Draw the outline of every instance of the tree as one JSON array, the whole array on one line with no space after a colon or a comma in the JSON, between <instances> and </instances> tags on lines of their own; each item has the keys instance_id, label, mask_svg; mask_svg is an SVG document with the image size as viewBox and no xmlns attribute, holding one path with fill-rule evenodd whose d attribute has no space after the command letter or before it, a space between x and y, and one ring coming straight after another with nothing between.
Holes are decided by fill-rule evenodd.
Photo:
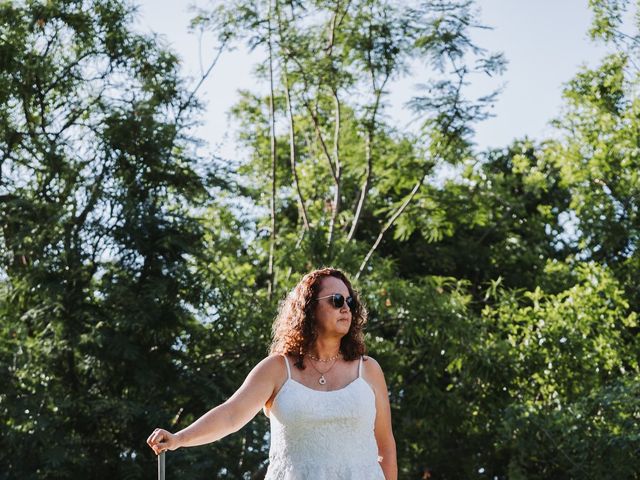
<instances>
[{"instance_id":1,"label":"tree","mask_svg":"<svg viewBox=\"0 0 640 480\"><path fill-rule=\"evenodd\" d=\"M318 2L303 6L295 2L275 2L266 11L241 1L200 12L196 21L217 31L224 25L234 30L238 41L247 39L251 48L270 45L266 62L258 71L270 85L269 58L275 59L275 90L267 99L247 91L233 113L241 123L241 140L251 159L240 171L251 176L249 193L257 204L274 186L272 178L277 178L278 251L288 251L288 237L297 238L304 251L317 248L318 261L332 261L344 250L367 248L373 254L386 232L393 229L437 166L456 163L470 154L469 143L473 123L486 116L484 109L491 101L491 95L473 102L463 95L468 75L476 72L495 73L503 67L501 56L491 55L471 43L468 31L474 20L470 2L439 2L429 5L401 6L386 2ZM409 135L391 127L384 118L389 83L407 73L421 63L435 72L410 103L422 127ZM277 167L274 176L271 148L272 115L269 101L274 94L277 124L286 135L276 137ZM281 273L295 268L283 258L275 260ZM363 273L368 262L362 254L357 272Z\"/></svg>"},{"instance_id":2,"label":"tree","mask_svg":"<svg viewBox=\"0 0 640 480\"><path fill-rule=\"evenodd\" d=\"M624 54L615 54L605 59L599 68L581 71L567 86L565 93L568 103L567 113L556 124L566 137L549 156L562 168L562 179L571 194L570 210L574 213L579 234L578 246L583 256L611 267L627 287L627 293L635 309L640 308L640 301L634 280L640 272L638 247L640 243L640 185L638 151L638 113L640 105L633 93L637 87L637 72L627 71L632 58Z\"/></svg>"},{"instance_id":3,"label":"tree","mask_svg":"<svg viewBox=\"0 0 640 480\"><path fill-rule=\"evenodd\" d=\"M199 12L193 26L215 31L217 54L206 74L189 92L180 78L177 59L151 39L131 32L132 8L117 0L2 3L1 7L0 80L0 345L2 438L0 478L77 478L91 470L96 478L138 478L153 470L153 455L143 442L154 425L179 429L228 397L267 350L269 330L279 300L307 270L330 263L352 274L369 310L368 346L383 366L388 380L402 476L410 477L426 464L441 478L574 478L591 474L631 479L637 470L638 365L637 360L638 254L637 101L633 36L620 31L625 1L592 1L596 16L593 33L618 44L622 53L608 57L598 69L582 70L566 88L567 106L555 124L562 136L536 144L525 139L495 151L476 153L472 147L474 123L486 117L493 95L468 99L464 89L472 73L499 73L504 60L475 46L469 34L476 25L472 2L313 1L225 2ZM244 43L264 54L255 76L266 89L244 92L233 110L245 159L198 158L188 132L198 110L197 91L222 52ZM261 478L267 463L268 425L262 415L238 433L208 447L171 453L171 473L192 478ZM414 114L413 128L400 128L389 119L391 82L417 72L425 78L407 106Z\"/></svg>"},{"instance_id":4,"label":"tree","mask_svg":"<svg viewBox=\"0 0 640 480\"><path fill-rule=\"evenodd\" d=\"M433 173L439 168L450 168L470 158L473 123L485 117L493 96L471 101L463 95L468 76L478 72L494 74L502 68L502 59L472 45L469 31L474 22L471 2L441 2L405 5L394 2L272 2L262 5L239 1L200 11L195 22L216 32L234 31L232 46L246 40L250 48L263 49L265 62L257 67L257 78L263 82L268 95L246 90L231 114L239 123L239 139L247 158L238 168L239 187L233 194L236 205L239 194L250 207L235 220L246 227L235 258L224 256L224 264L238 281L235 294L252 296L252 311L230 299L241 310L237 314L222 307L234 319L245 314L244 326L268 325L274 316L277 301L307 270L330 262L360 277L359 284L371 309L370 333L372 354L380 358L388 374L394 410L402 413L396 427L402 453L401 470L408 476L423 460L424 450L414 448L424 430L416 430L416 398L431 399L434 407L445 398L448 374L440 360L427 368L436 384L405 383L406 378L423 378L410 370L420 367L417 359L441 358L442 338L421 339L422 332L429 331L423 311L434 311L427 320L439 324L443 333L454 319L456 332L472 332L468 319L461 316L465 302L464 283L449 278L431 277L429 270L421 270L414 286L398 277L394 255L383 254L392 237L403 240L414 222L426 219L415 205L437 195ZM387 117L388 85L419 66L430 73L411 102L418 127L409 133L393 126ZM445 419L460 421L458 398L438 404L452 409L439 426L446 432ZM393 319L384 299L398 305L404 315ZM273 242L274 188L277 226L274 257L269 254ZM396 328L400 318L416 319L410 328ZM275 270L268 268L273 258Z\"/></svg>"},{"instance_id":5,"label":"tree","mask_svg":"<svg viewBox=\"0 0 640 480\"><path fill-rule=\"evenodd\" d=\"M639 443L633 432L633 418L639 411L635 398L640 378L637 354L640 345L630 329L637 328L638 316L630 307L622 287L607 268L584 262L573 271L574 285L558 294L548 294L539 288L519 294L500 289L496 291L499 302L483 311L483 326L479 336L480 349L470 348L471 358L462 362L456 372L461 378L468 378L469 404L477 431L492 432L492 449L482 461L487 475L495 474L509 478L573 478L584 476L596 478L617 477L635 478L639 467L634 455ZM560 268L549 264L548 275L555 275ZM456 388L466 388L462 379ZM494 464L502 457L503 465Z\"/></svg>"},{"instance_id":6,"label":"tree","mask_svg":"<svg viewBox=\"0 0 640 480\"><path fill-rule=\"evenodd\" d=\"M485 290L489 282L500 278L502 287L532 289L544 282L551 280L544 272L546 263L552 258L562 262L578 250L567 240L563 220L569 206L570 196L568 189L563 185L560 167L548 158L547 151L555 151L555 143L536 145L530 141L516 141L507 148L479 154L465 161L459 174L440 185L427 185L399 221L395 236L380 250L380 254L396 260L398 270L403 277L414 278L428 272L435 275L467 280L480 309L484 303ZM555 287L561 290L568 285L560 283Z\"/></svg>"},{"instance_id":7,"label":"tree","mask_svg":"<svg viewBox=\"0 0 640 480\"><path fill-rule=\"evenodd\" d=\"M62 0L46 2L5 2L0 5L1 32L0 141L0 214L2 257L0 297L1 367L0 408L3 418L0 460L3 478L82 478L89 472L95 478L139 478L151 457L143 439L154 424L170 424L175 412L174 398L183 395L190 384L185 372L191 361L184 347L202 329L189 306L200 304L203 293L189 263L203 253L203 230L193 215L193 207L207 199L207 183L199 175L186 133L197 105L179 80L177 58L157 46L155 39L131 33L132 8L123 2Z\"/></svg>"}]
</instances>

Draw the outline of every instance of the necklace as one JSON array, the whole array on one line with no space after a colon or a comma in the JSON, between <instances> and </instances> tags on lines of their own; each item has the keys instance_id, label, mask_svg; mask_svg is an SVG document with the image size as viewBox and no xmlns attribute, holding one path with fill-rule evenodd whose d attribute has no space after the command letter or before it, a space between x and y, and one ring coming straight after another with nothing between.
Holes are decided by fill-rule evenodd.
<instances>
[{"instance_id":1,"label":"necklace","mask_svg":"<svg viewBox=\"0 0 640 480\"><path fill-rule=\"evenodd\" d=\"M326 384L326 380L324 376L324 375L330 371L337 362L336 361L338 357L338 356L335 357L333 357L333 361L334 360L332 364L326 371L322 372L312 363L314 362L309 362L314 370L320 374L321 375L319 379L318 378L318 382L321 386ZM310 359L315 360L312 356L308 355ZM329 361L330 360L325 360L325 362Z\"/></svg>"},{"instance_id":2,"label":"necklace","mask_svg":"<svg viewBox=\"0 0 640 480\"><path fill-rule=\"evenodd\" d=\"M336 355L327 359L321 359L316 357L312 355L307 353L306 356L307 356L311 359L320 362L327 363L337 359L341 356L341 353L339 351Z\"/></svg>"}]
</instances>

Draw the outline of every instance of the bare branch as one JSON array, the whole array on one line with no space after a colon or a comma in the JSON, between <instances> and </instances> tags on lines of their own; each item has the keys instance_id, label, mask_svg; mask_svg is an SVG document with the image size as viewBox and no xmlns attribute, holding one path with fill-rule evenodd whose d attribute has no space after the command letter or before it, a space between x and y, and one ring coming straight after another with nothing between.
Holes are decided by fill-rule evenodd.
<instances>
[{"instance_id":1,"label":"bare branch","mask_svg":"<svg viewBox=\"0 0 640 480\"><path fill-rule=\"evenodd\" d=\"M367 133L365 141L365 151L366 169L364 181L360 191L358 202L350 230L347 237L347 243L353 239L364 208L364 206L371 182L373 166L373 148L376 126L376 118L384 88L390 77L391 71L386 68L386 74L382 82L382 85L378 88L376 80L375 68L371 56L371 52L368 50L365 55L367 59L369 70L372 90L375 96L374 105L369 121L367 123ZM369 32L371 37L371 28Z\"/></svg>"},{"instance_id":2,"label":"bare branch","mask_svg":"<svg viewBox=\"0 0 640 480\"><path fill-rule=\"evenodd\" d=\"M269 74L270 86L269 108L270 122L270 141L271 163L271 197L270 201L271 219L271 229L269 253L268 268L268 298L271 300L275 285L274 270L274 259L276 236L276 207L275 203L276 197L276 145L275 122L274 88L273 67L272 25L271 27L272 13L272 4L270 0L269 4L268 25Z\"/></svg>"},{"instance_id":3,"label":"bare branch","mask_svg":"<svg viewBox=\"0 0 640 480\"><path fill-rule=\"evenodd\" d=\"M322 146L322 151L329 164L332 176L335 182L337 183L337 179L336 170L332 157L329 151L323 136L320 126L318 116L314 111L311 106L308 100L303 97L303 103L307 109L308 112L311 117L315 132L320 142L321 148Z\"/></svg>"},{"instance_id":4,"label":"bare branch","mask_svg":"<svg viewBox=\"0 0 640 480\"><path fill-rule=\"evenodd\" d=\"M307 110L312 120L315 132L320 142L322 149L322 151L329 164L332 176L335 182L337 181L335 167L332 158L325 141L320 126L318 116L312 107L308 98L303 95L301 95L303 104ZM304 86L304 91L308 91L309 89L308 77L304 68L297 57L290 51L286 50L287 57L292 60L293 60L302 75Z\"/></svg>"},{"instance_id":5,"label":"bare branch","mask_svg":"<svg viewBox=\"0 0 640 480\"><path fill-rule=\"evenodd\" d=\"M310 224L307 213L303 196L300 187L297 171L296 151L295 140L295 127L290 95L290 91L286 71L286 63L285 63L283 72L284 78L287 107L289 119L290 141L290 155L291 167L299 205L305 229L310 231Z\"/></svg>"},{"instance_id":6,"label":"bare branch","mask_svg":"<svg viewBox=\"0 0 640 480\"><path fill-rule=\"evenodd\" d=\"M365 179L362 186L356 210L349 233L348 232L347 241L351 241L354 237L357 226L361 217L366 198L370 187L373 165L373 145L375 134L375 123L382 93L390 75L387 74L380 89L375 88L375 77L372 70L372 85L374 89L376 97L370 121L367 130L365 149L365 157L367 165L365 175Z\"/></svg>"},{"instance_id":7,"label":"bare branch","mask_svg":"<svg viewBox=\"0 0 640 480\"><path fill-rule=\"evenodd\" d=\"M290 157L291 167L300 210L305 230L310 230L310 224L307 213L303 196L300 187L297 169L297 164L295 138L295 127L292 106L288 76L288 68L287 59L285 58L282 63L282 70L287 108L289 123ZM279 8L276 1L276 10L278 21L278 30L281 44L284 43L282 22Z\"/></svg>"},{"instance_id":8,"label":"bare branch","mask_svg":"<svg viewBox=\"0 0 640 480\"><path fill-rule=\"evenodd\" d=\"M206 71L201 77L200 79L185 101L180 105L176 117L176 124L177 124L182 114L191 104L197 92L204 82L208 77L217 63L228 42L226 37L222 42L217 52Z\"/></svg>"},{"instance_id":9,"label":"bare branch","mask_svg":"<svg viewBox=\"0 0 640 480\"><path fill-rule=\"evenodd\" d=\"M429 163L425 168L423 175L413 188L411 192L402 204L387 222L381 231L373 245L365 257L355 277L358 280L372 255L382 240L384 235L404 211L416 194L423 183L433 164ZM459 76L459 81L456 88L455 100L453 104L453 109L457 108L457 104L460 100L460 94L463 84L464 70L455 69ZM441 131L447 133L453 124L454 118L452 115ZM449 133L446 143L441 150L445 153L451 142L452 137Z\"/></svg>"},{"instance_id":10,"label":"bare branch","mask_svg":"<svg viewBox=\"0 0 640 480\"><path fill-rule=\"evenodd\" d=\"M367 135L365 141L365 157L367 165L365 175L365 179L361 189L355 213L350 230L347 237L347 242L351 241L355 234L356 229L360 219L365 201L365 198L369 189L372 173L372 155L371 148L372 136L370 131L367 131Z\"/></svg>"},{"instance_id":11,"label":"bare branch","mask_svg":"<svg viewBox=\"0 0 640 480\"><path fill-rule=\"evenodd\" d=\"M366 265L374 252L381 242L384 235L395 222L399 216L403 213L406 208L415 196L426 177L428 173L427 169L420 179L415 185L410 193L402 204L387 222L379 234L375 242L363 260L355 277L356 282L358 280Z\"/></svg>"},{"instance_id":12,"label":"bare branch","mask_svg":"<svg viewBox=\"0 0 640 480\"><path fill-rule=\"evenodd\" d=\"M334 147L333 151L335 168L335 179L334 199L332 205L332 213L329 226L329 231L327 241L327 245L331 245L333 238L333 231L334 233L336 219L340 208L341 186L340 182L341 178L341 166L339 154L339 143L341 120L340 116L341 112L341 106L337 91L333 91L334 102L335 106Z\"/></svg>"}]
</instances>

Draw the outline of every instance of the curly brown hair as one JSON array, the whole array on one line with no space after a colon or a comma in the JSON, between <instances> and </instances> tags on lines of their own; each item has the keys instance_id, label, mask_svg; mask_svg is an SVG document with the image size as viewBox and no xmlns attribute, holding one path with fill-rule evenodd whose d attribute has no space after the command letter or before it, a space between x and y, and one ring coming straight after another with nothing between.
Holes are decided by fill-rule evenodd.
<instances>
[{"instance_id":1,"label":"curly brown hair","mask_svg":"<svg viewBox=\"0 0 640 480\"><path fill-rule=\"evenodd\" d=\"M344 273L334 268L323 268L307 273L280 304L279 311L274 321L272 329L272 341L270 349L270 354L276 353L290 355L297 358L295 365L300 369L304 369L304 355L309 353L317 337L316 322L314 315L315 306L314 302L320 289L321 280L326 277L335 277L343 281L347 287L350 295L354 300L354 307L352 311L352 321L348 333L341 339L340 352L345 360L355 360L366 353L363 330L365 324L367 320L367 311L360 301L357 293Z\"/></svg>"}]
</instances>

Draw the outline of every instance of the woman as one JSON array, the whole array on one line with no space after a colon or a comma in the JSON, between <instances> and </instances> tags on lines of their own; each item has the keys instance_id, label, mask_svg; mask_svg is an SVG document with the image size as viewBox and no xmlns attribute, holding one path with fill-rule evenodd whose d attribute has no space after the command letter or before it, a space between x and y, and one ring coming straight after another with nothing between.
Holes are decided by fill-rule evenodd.
<instances>
[{"instance_id":1,"label":"woman","mask_svg":"<svg viewBox=\"0 0 640 480\"><path fill-rule=\"evenodd\" d=\"M370 357L364 357L363 327L366 320L366 312L346 276L338 270L327 268L307 273L283 302L273 327L273 340L269 356L260 362L249 374L240 388L223 404L211 410L191 425L175 434L156 428L146 441L156 454L168 450L210 443L240 429L262 409L270 417L271 431L270 463L265 479L397 480L396 454L386 382L379 364Z\"/></svg>"}]
</instances>

